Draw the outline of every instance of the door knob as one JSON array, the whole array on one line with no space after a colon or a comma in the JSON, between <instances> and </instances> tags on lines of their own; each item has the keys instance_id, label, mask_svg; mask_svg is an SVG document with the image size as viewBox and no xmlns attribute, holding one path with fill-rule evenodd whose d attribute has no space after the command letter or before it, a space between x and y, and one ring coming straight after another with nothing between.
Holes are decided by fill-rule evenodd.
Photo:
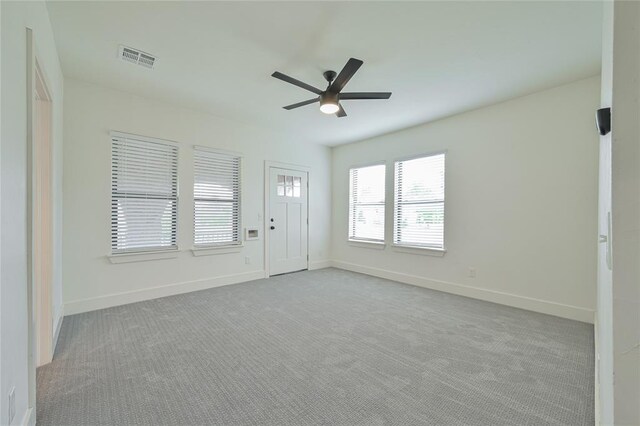
<instances>
[{"instance_id":1,"label":"door knob","mask_svg":"<svg viewBox=\"0 0 640 426\"><path fill-rule=\"evenodd\" d=\"M275 226L271 226L270 228L271 230L275 230Z\"/></svg>"}]
</instances>

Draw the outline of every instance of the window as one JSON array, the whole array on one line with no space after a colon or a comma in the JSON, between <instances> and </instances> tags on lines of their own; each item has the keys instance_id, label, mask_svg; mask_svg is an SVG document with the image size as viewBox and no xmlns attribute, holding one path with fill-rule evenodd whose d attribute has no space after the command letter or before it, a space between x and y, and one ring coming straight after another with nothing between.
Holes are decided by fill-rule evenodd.
<instances>
[{"instance_id":1,"label":"window","mask_svg":"<svg viewBox=\"0 0 640 426\"><path fill-rule=\"evenodd\" d=\"M395 245L411 246L440 249L444 249L444 211L445 189L445 153L395 162L394 186L395 190L394 219L394 233L393 240Z\"/></svg>"},{"instance_id":2,"label":"window","mask_svg":"<svg viewBox=\"0 0 640 426\"><path fill-rule=\"evenodd\" d=\"M176 249L178 188L177 181L178 147L170 143L143 138L137 139L133 137L112 135L112 158L111 245L112 254Z\"/></svg>"},{"instance_id":3,"label":"window","mask_svg":"<svg viewBox=\"0 0 640 426\"><path fill-rule=\"evenodd\" d=\"M385 164L370 166L350 169L349 206L349 239L376 242L384 242L385 206Z\"/></svg>"},{"instance_id":4,"label":"window","mask_svg":"<svg viewBox=\"0 0 640 426\"><path fill-rule=\"evenodd\" d=\"M241 244L240 222L240 171L241 157L234 155L218 152L195 146L194 151L194 246L213 246Z\"/></svg>"},{"instance_id":5,"label":"window","mask_svg":"<svg viewBox=\"0 0 640 426\"><path fill-rule=\"evenodd\" d=\"M277 180L277 195L282 196L296 198L300 198L301 194L301 177L296 176L278 175Z\"/></svg>"}]
</instances>

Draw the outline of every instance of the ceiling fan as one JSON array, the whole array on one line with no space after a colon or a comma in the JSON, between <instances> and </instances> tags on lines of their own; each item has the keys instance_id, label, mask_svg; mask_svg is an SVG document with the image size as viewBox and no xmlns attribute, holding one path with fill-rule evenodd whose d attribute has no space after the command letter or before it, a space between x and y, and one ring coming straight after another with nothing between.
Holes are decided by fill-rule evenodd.
<instances>
[{"instance_id":1,"label":"ceiling fan","mask_svg":"<svg viewBox=\"0 0 640 426\"><path fill-rule=\"evenodd\" d=\"M315 93L318 97L283 107L288 110L319 102L321 112L328 114L336 114L337 117L344 117L347 115L339 101L344 100L358 100L389 99L392 93L390 92L341 92L347 83L361 66L364 62L351 57L338 75L335 71L326 71L322 74L328 83L327 89L323 91L315 87L276 71L271 76Z\"/></svg>"}]
</instances>

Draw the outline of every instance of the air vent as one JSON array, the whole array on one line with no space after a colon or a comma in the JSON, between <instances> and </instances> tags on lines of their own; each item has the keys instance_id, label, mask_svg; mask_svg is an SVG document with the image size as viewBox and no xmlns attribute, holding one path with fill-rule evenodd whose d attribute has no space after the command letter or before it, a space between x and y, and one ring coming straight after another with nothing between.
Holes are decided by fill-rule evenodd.
<instances>
[{"instance_id":1,"label":"air vent","mask_svg":"<svg viewBox=\"0 0 640 426\"><path fill-rule=\"evenodd\" d=\"M140 65L147 68L153 68L157 58L152 55L130 47L119 45L119 56L122 60Z\"/></svg>"}]
</instances>

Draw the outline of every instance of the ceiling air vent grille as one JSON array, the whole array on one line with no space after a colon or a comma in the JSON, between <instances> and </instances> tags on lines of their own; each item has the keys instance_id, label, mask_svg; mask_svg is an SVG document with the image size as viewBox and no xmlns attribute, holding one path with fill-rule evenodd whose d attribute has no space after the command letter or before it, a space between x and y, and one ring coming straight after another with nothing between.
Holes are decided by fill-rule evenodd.
<instances>
[{"instance_id":1,"label":"ceiling air vent grille","mask_svg":"<svg viewBox=\"0 0 640 426\"><path fill-rule=\"evenodd\" d=\"M152 55L130 47L122 46L122 44L119 48L119 57L123 60L129 62L134 63L147 68L153 68L157 58Z\"/></svg>"},{"instance_id":2,"label":"ceiling air vent grille","mask_svg":"<svg viewBox=\"0 0 640 426\"><path fill-rule=\"evenodd\" d=\"M155 57L142 53L141 52L138 60L138 64L144 66L148 68L153 68L155 61Z\"/></svg>"}]
</instances>

